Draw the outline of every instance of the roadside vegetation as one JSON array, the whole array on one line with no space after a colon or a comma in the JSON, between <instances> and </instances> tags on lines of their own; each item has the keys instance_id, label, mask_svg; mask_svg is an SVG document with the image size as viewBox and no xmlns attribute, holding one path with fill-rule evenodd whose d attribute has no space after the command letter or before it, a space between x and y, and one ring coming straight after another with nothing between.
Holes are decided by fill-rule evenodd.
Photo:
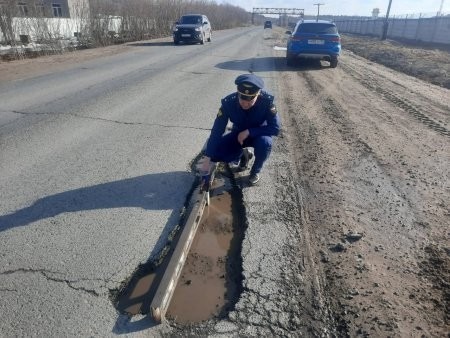
<instances>
[{"instance_id":1,"label":"roadside vegetation","mask_svg":"<svg viewBox=\"0 0 450 338\"><path fill-rule=\"evenodd\" d=\"M9 46L10 51L8 59L18 59L38 55L59 53L66 50L104 46L132 41L136 41L163 37L171 35L174 22L182 15L188 13L199 13L207 15L211 22L213 30L218 30L231 28L249 24L252 15L242 8L226 4L221 4L208 0L76 0L69 8L60 10L54 7L46 7L36 0L25 2L18 2L14 0L2 0L0 4L0 45Z\"/></svg>"},{"instance_id":2,"label":"roadside vegetation","mask_svg":"<svg viewBox=\"0 0 450 338\"><path fill-rule=\"evenodd\" d=\"M450 45L413 42L409 41L384 40L374 37L352 34L341 34L343 48L350 51L371 61L381 64L390 68L442 87L450 89Z\"/></svg>"}]
</instances>

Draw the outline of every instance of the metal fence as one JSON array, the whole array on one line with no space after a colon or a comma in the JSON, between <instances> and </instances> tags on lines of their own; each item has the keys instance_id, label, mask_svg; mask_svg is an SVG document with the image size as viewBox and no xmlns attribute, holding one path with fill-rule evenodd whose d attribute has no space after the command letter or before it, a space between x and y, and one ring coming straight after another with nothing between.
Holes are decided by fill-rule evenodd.
<instances>
[{"instance_id":1,"label":"metal fence","mask_svg":"<svg viewBox=\"0 0 450 338\"><path fill-rule=\"evenodd\" d=\"M387 23L387 38L394 38L410 40L419 42L423 42L445 44L450 44L450 15L437 15L433 16L425 15L416 15L411 15L393 16L387 19L383 18L366 18L348 19L333 18L340 32L345 33L352 33L375 36L381 37L386 23Z\"/></svg>"}]
</instances>

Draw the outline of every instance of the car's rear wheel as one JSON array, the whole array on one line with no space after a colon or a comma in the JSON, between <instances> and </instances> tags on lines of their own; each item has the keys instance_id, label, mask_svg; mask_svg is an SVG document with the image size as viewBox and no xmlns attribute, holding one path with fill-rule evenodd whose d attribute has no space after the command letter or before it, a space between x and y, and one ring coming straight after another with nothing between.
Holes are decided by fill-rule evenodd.
<instances>
[{"instance_id":1,"label":"car's rear wheel","mask_svg":"<svg viewBox=\"0 0 450 338\"><path fill-rule=\"evenodd\" d=\"M286 53L286 65L289 66L294 66L295 61L295 57L288 53Z\"/></svg>"},{"instance_id":2,"label":"car's rear wheel","mask_svg":"<svg viewBox=\"0 0 450 338\"><path fill-rule=\"evenodd\" d=\"M338 64L338 58L336 57L331 57L330 62L330 68L336 68Z\"/></svg>"}]
</instances>

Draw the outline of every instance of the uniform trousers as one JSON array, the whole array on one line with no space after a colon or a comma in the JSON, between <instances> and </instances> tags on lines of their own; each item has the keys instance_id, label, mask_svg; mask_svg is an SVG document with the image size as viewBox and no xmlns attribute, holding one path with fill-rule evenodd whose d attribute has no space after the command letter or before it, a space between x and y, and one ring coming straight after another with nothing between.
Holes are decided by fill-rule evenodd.
<instances>
[{"instance_id":1,"label":"uniform trousers","mask_svg":"<svg viewBox=\"0 0 450 338\"><path fill-rule=\"evenodd\" d=\"M258 174L261 170L265 162L271 153L272 145L272 136L256 136L254 137L248 136L242 146L238 141L238 132L233 131L224 135L223 135L218 143L215 153L210 155L213 162L225 162L229 163L238 161L242 155L243 151L243 148L250 147L254 148L254 152L255 160L251 170L250 174Z\"/></svg>"}]
</instances>

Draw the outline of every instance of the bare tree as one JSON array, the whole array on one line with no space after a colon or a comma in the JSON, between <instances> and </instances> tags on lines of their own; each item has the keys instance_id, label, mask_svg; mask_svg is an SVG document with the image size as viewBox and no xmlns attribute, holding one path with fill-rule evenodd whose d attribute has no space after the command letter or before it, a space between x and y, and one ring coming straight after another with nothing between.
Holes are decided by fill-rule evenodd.
<instances>
[{"instance_id":1,"label":"bare tree","mask_svg":"<svg viewBox=\"0 0 450 338\"><path fill-rule=\"evenodd\" d=\"M73 31L77 40L77 47L82 46L86 47L89 46L90 40L90 11L89 0L77 0L72 2L72 6L71 10L72 16L74 20L74 27Z\"/></svg>"},{"instance_id":2,"label":"bare tree","mask_svg":"<svg viewBox=\"0 0 450 338\"><path fill-rule=\"evenodd\" d=\"M13 27L13 18L17 16L18 14L17 8L15 0L4 0L0 5L0 28L4 37L6 43L15 46L15 33Z\"/></svg>"},{"instance_id":3,"label":"bare tree","mask_svg":"<svg viewBox=\"0 0 450 338\"><path fill-rule=\"evenodd\" d=\"M61 52L66 46L69 38L77 40L77 47L88 47L101 46L128 41L133 41L170 36L175 22L182 14L193 13L204 14L208 16L215 30L230 28L250 23L250 14L240 7L224 4L218 4L212 0L74 0L70 2L67 17L60 17L54 18L50 7L46 7L47 2L40 0L24 0L20 3L16 0L0 0L0 28L5 41L13 46L16 51L22 49L22 43L16 42L18 35L25 34L36 42L46 46L46 50L50 52ZM75 36L67 36L67 32L72 32ZM19 27L14 26L17 22Z\"/></svg>"},{"instance_id":4,"label":"bare tree","mask_svg":"<svg viewBox=\"0 0 450 338\"><path fill-rule=\"evenodd\" d=\"M87 34L91 39L92 44L96 46L100 45L103 46L111 44L112 37L110 32L111 32L112 21L116 10L116 5L110 1L100 0L91 0L88 21L89 23L86 29Z\"/></svg>"},{"instance_id":5,"label":"bare tree","mask_svg":"<svg viewBox=\"0 0 450 338\"><path fill-rule=\"evenodd\" d=\"M116 0L118 12L114 13L122 18L122 34L126 40L139 40L149 38L163 37L171 35L174 22L183 14L192 13L199 13L207 15L211 21L214 29L225 29L244 25L250 21L250 14L240 7L228 5L219 5L215 2L210 0Z\"/></svg>"}]
</instances>

